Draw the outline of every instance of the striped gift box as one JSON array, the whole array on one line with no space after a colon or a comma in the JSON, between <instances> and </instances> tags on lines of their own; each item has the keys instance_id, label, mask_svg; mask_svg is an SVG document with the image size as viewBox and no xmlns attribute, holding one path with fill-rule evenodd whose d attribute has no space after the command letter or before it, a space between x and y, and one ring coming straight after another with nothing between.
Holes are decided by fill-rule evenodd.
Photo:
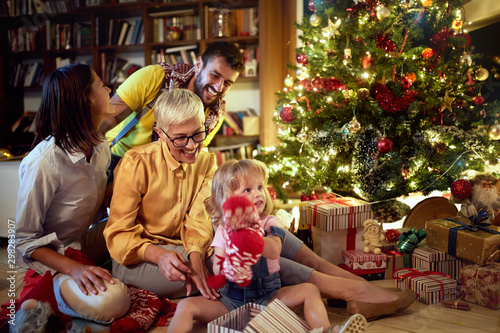
<instances>
[{"instance_id":1,"label":"striped gift box","mask_svg":"<svg viewBox=\"0 0 500 333\"><path fill-rule=\"evenodd\" d=\"M243 306L228 313L208 323L207 328L207 333L238 333L243 332L244 329L252 319L264 310L265 306L251 303L248 303Z\"/></svg>"},{"instance_id":2,"label":"striped gift box","mask_svg":"<svg viewBox=\"0 0 500 333\"><path fill-rule=\"evenodd\" d=\"M319 200L307 201L307 214L306 212L307 223L324 231L332 231L358 227L362 226L364 221L373 217L371 206L368 202L352 198L327 198Z\"/></svg>"},{"instance_id":3,"label":"striped gift box","mask_svg":"<svg viewBox=\"0 0 500 333\"><path fill-rule=\"evenodd\" d=\"M354 270L363 269L377 269L386 268L387 256L385 253L378 254L370 253L364 253L363 250L358 249L356 250L343 250L342 253L343 260L345 265Z\"/></svg>"},{"instance_id":4,"label":"striped gift box","mask_svg":"<svg viewBox=\"0 0 500 333\"><path fill-rule=\"evenodd\" d=\"M443 300L455 300L457 297L457 281L444 274L437 272L429 271L423 268L403 268L394 272L393 276L395 280L396 287L403 290L408 289L414 290L417 294L417 300L428 305L441 302Z\"/></svg>"},{"instance_id":5,"label":"striped gift box","mask_svg":"<svg viewBox=\"0 0 500 333\"><path fill-rule=\"evenodd\" d=\"M430 248L426 246L422 246L415 249L412 255L412 268L423 268L429 271L434 271L449 275L453 279L458 280L460 277L460 272L462 267L473 264L471 263L473 262L455 257L445 252Z\"/></svg>"}]
</instances>

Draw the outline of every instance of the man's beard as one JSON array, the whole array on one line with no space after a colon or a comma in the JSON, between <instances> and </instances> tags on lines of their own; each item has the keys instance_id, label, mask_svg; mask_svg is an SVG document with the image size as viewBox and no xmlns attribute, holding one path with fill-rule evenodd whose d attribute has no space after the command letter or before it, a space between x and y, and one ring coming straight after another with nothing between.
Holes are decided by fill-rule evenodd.
<instances>
[{"instance_id":1,"label":"man's beard","mask_svg":"<svg viewBox=\"0 0 500 333\"><path fill-rule=\"evenodd\" d=\"M492 220L495 216L496 212L500 207L500 197L495 188L484 188L479 184L475 184L473 188L471 200L478 212L482 208L488 212Z\"/></svg>"},{"instance_id":2,"label":"man's beard","mask_svg":"<svg viewBox=\"0 0 500 333\"><path fill-rule=\"evenodd\" d=\"M207 85L203 85L201 81L201 75L199 75L195 78L194 87L195 91L194 92L202 101L205 108L213 105L217 103L223 96L219 94L213 97L215 97L209 104L205 104L205 102L203 99L203 91L209 86Z\"/></svg>"}]
</instances>

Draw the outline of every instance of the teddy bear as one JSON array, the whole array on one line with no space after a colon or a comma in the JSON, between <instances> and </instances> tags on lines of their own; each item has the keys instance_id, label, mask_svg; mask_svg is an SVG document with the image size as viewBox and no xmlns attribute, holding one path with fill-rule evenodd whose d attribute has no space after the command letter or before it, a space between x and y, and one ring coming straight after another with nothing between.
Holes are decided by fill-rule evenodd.
<instances>
[{"instance_id":1,"label":"teddy bear","mask_svg":"<svg viewBox=\"0 0 500 333\"><path fill-rule=\"evenodd\" d=\"M221 267L219 275L212 275L208 277L207 282L210 287L216 289L223 287L228 279L242 287L247 286L251 281L253 275L252 268L261 256L264 248L263 231L259 215L252 202L247 197L241 196L232 196L225 201L222 206L224 215L221 227L227 231L228 239L225 248L225 258L217 258L222 260L220 263Z\"/></svg>"},{"instance_id":2,"label":"teddy bear","mask_svg":"<svg viewBox=\"0 0 500 333\"><path fill-rule=\"evenodd\" d=\"M373 252L375 254L380 254L381 250L380 248L384 245L383 241L385 240L385 235L380 224L379 224L377 220L369 219L363 223L365 233L362 237L362 241L365 243L364 252L367 253Z\"/></svg>"}]
</instances>

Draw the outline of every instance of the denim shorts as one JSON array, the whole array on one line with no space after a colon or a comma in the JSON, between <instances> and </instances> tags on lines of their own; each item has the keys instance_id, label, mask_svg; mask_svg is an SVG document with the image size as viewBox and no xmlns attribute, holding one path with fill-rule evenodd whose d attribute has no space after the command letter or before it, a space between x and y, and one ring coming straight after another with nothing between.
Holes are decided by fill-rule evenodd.
<instances>
[{"instance_id":1,"label":"denim shorts","mask_svg":"<svg viewBox=\"0 0 500 333\"><path fill-rule=\"evenodd\" d=\"M219 300L226 306L229 311L236 309L250 302L256 304L267 305L281 287L281 280L278 272L277 272L265 278L261 279L254 279L250 285L243 288L232 282L228 282L220 291L220 296Z\"/></svg>"}]
</instances>

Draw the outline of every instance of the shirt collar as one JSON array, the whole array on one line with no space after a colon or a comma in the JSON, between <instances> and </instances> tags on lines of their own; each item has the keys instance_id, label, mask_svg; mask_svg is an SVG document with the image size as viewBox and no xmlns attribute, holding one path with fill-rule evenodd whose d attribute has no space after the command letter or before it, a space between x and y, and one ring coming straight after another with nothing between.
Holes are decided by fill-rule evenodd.
<instances>
[{"instance_id":1,"label":"shirt collar","mask_svg":"<svg viewBox=\"0 0 500 333\"><path fill-rule=\"evenodd\" d=\"M184 169L184 164L179 162L173 158L169 149L168 144L163 141L160 138L159 142L160 142L162 152L165 159L167 163L168 168L172 171L173 171L179 168L179 167L183 167L183 171Z\"/></svg>"}]
</instances>

